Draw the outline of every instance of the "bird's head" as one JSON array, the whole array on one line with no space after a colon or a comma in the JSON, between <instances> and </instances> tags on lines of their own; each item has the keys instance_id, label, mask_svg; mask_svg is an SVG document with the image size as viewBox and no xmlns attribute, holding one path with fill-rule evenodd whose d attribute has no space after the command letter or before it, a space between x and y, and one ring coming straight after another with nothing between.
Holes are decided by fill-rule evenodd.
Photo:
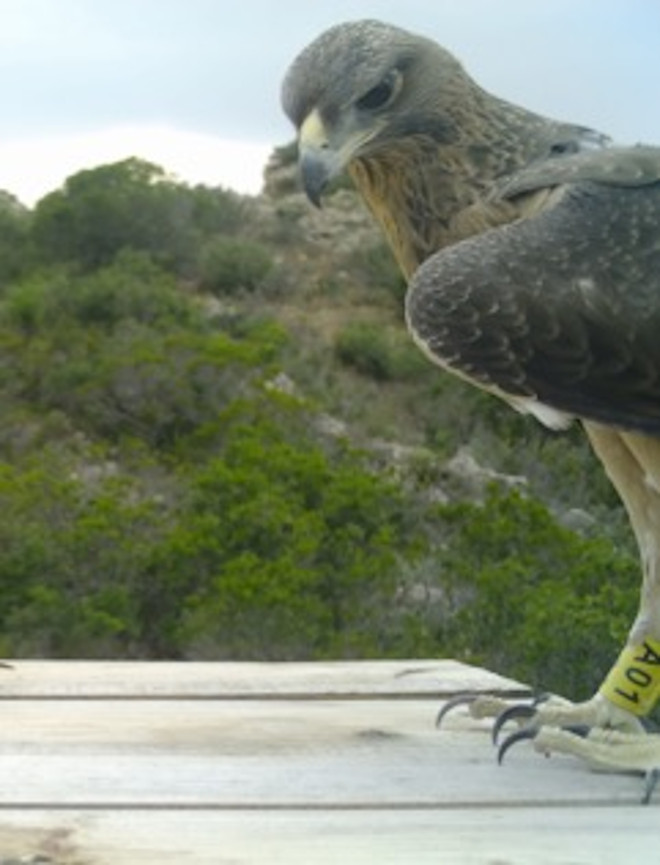
<instances>
[{"instance_id":1,"label":"bird's head","mask_svg":"<svg viewBox=\"0 0 660 865\"><path fill-rule=\"evenodd\" d=\"M366 20L341 24L323 33L296 58L287 72L282 89L282 107L297 129L303 187L311 201L318 206L326 184L356 158L367 157L401 139L420 133L431 134L438 142L449 143L456 137L456 131L451 116L438 111L438 91L445 82L450 92L471 81L453 56L432 41L379 21Z\"/></svg>"}]
</instances>

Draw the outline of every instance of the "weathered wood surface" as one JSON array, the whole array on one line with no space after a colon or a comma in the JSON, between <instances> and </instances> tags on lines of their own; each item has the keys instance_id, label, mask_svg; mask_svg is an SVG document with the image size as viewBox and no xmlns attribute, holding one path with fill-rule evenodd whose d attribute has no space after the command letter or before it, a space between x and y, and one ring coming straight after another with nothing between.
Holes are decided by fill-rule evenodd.
<instances>
[{"instance_id":1,"label":"weathered wood surface","mask_svg":"<svg viewBox=\"0 0 660 865\"><path fill-rule=\"evenodd\" d=\"M355 696L372 697L450 696L462 690L518 694L528 691L519 684L479 668L465 665L452 660L412 661L327 662L321 663L198 663L160 662L138 663L110 662L19 661L12 670L0 670L0 698L83 697L112 698L226 699L277 698L351 697Z\"/></svg>"},{"instance_id":2,"label":"weathered wood surface","mask_svg":"<svg viewBox=\"0 0 660 865\"><path fill-rule=\"evenodd\" d=\"M401 863L594 865L632 862L660 841L657 801L648 808L640 807L641 781L631 776L598 776L568 758L543 759L525 744L512 751L504 767L497 767L486 726L456 711L440 732L433 727L440 700L467 688L509 694L525 690L515 683L455 662L333 663L329 664L122 664L19 662L14 671L0 671L0 778L0 864L48 857L57 865L215 865L347 863Z\"/></svg>"}]
</instances>

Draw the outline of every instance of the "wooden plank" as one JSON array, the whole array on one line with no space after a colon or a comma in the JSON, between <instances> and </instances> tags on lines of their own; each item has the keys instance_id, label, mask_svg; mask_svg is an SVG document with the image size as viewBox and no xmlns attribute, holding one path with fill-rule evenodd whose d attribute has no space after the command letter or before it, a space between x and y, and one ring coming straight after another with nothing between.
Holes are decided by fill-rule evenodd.
<instances>
[{"instance_id":1,"label":"wooden plank","mask_svg":"<svg viewBox=\"0 0 660 865\"><path fill-rule=\"evenodd\" d=\"M0 699L27 698L136 698L243 699L273 697L277 698L372 697L448 696L467 690L498 693L525 694L529 690L519 683L479 668L448 660L280 663L186 662L148 662L22 661L13 662L13 669L0 669Z\"/></svg>"},{"instance_id":2,"label":"wooden plank","mask_svg":"<svg viewBox=\"0 0 660 865\"><path fill-rule=\"evenodd\" d=\"M642 795L641 780L628 776L603 777L587 772L577 761L559 756L546 761L527 744L514 749L504 766L498 768L486 726L457 713L440 732L434 728L435 707L428 700L220 701L178 701L114 702L89 700L56 702L22 701L4 703L0 735L0 757L5 784L0 785L0 806L135 807L255 808L478 807L520 807L529 803L636 804Z\"/></svg>"},{"instance_id":3,"label":"wooden plank","mask_svg":"<svg viewBox=\"0 0 660 865\"><path fill-rule=\"evenodd\" d=\"M530 865L623 865L654 854L660 833L654 813L640 807L566 809L529 807L521 810L494 809L486 812L470 809L348 812L344 811L229 812L204 813L175 811L159 812L0 812L0 856L30 862L32 857L48 857L48 865L336 865L339 861L357 865L438 865Z\"/></svg>"},{"instance_id":4,"label":"wooden plank","mask_svg":"<svg viewBox=\"0 0 660 865\"><path fill-rule=\"evenodd\" d=\"M599 865L631 861L631 838L636 850L655 849L660 833L654 818L660 797L648 808L640 807L642 780L629 776L597 776L569 757L542 758L527 743L512 750L504 767L497 767L486 722L476 722L460 709L448 716L441 732L433 727L440 696L468 689L499 693L525 691L516 683L449 661L304 664L149 664L19 661L14 671L3 671L0 736L0 865L48 858L49 865L304 865L399 863L462 865L567 865Z\"/></svg>"}]
</instances>

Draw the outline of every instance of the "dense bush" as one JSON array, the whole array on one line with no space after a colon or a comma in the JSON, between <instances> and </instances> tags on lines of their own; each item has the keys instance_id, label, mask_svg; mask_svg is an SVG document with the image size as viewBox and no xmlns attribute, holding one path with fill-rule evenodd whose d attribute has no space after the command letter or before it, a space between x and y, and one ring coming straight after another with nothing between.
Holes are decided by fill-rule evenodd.
<instances>
[{"instance_id":1,"label":"dense bush","mask_svg":"<svg viewBox=\"0 0 660 865\"><path fill-rule=\"evenodd\" d=\"M237 340L220 333L197 333L185 330L163 332L128 322L106 340L98 333L71 332L69 345L61 348L58 363L44 370L40 362L54 347L35 339L30 351L23 353L28 363L10 380L11 387L21 387L23 397L46 410L56 409L65 413L78 428L94 436L115 442L126 436L137 437L159 450L174 447L180 438L217 417L230 401L248 393L268 372L274 348L264 330L250 339Z\"/></svg>"},{"instance_id":2,"label":"dense bush","mask_svg":"<svg viewBox=\"0 0 660 865\"><path fill-rule=\"evenodd\" d=\"M603 539L586 539L558 526L544 506L515 492L493 488L484 503L420 507L392 481L369 472L359 455L341 448L330 453L309 438L306 409L295 401L267 390L258 398L233 402L221 417L182 447L174 479L141 446L125 452L131 472L89 448L75 470L51 449L19 469L0 464L0 601L0 650L6 655L286 659L436 654L459 657L579 699L592 692L614 659L635 611L638 577L636 562ZM419 605L420 574L425 572L431 603Z\"/></svg>"},{"instance_id":3,"label":"dense bush","mask_svg":"<svg viewBox=\"0 0 660 865\"><path fill-rule=\"evenodd\" d=\"M369 322L357 321L347 325L337 336L335 342L335 354L341 362L362 374L378 381L404 380L428 373L430 364L408 338L401 338L401 334Z\"/></svg>"},{"instance_id":4,"label":"dense bush","mask_svg":"<svg viewBox=\"0 0 660 865\"><path fill-rule=\"evenodd\" d=\"M14 197L7 193L0 191L0 290L4 289L11 281L21 275L30 266L30 232L31 214Z\"/></svg>"},{"instance_id":5,"label":"dense bush","mask_svg":"<svg viewBox=\"0 0 660 865\"><path fill-rule=\"evenodd\" d=\"M13 284L7 292L0 314L0 321L17 328L27 335L39 333L49 334L61 328L102 328L110 331L121 322L132 322L161 327L192 325L199 316L190 300L180 291L174 278L157 266L144 254L126 250L119 253L111 264L79 277L62 267L36 271Z\"/></svg>"},{"instance_id":6,"label":"dense bush","mask_svg":"<svg viewBox=\"0 0 660 865\"><path fill-rule=\"evenodd\" d=\"M273 261L271 255L261 244L251 241L240 240L219 236L207 244L202 254L200 264L200 283L203 289L215 295L235 295L245 291L252 292L261 286L273 268Z\"/></svg>"},{"instance_id":7,"label":"dense bush","mask_svg":"<svg viewBox=\"0 0 660 865\"><path fill-rule=\"evenodd\" d=\"M141 655L140 624L135 603L135 582L144 565L144 553L162 528L163 516L158 502L138 497L136 484L125 476L98 474L94 482L77 480L73 471L50 450L40 459L18 469L0 463L0 505L4 514L0 530L0 646L5 655L93 657Z\"/></svg>"},{"instance_id":8,"label":"dense bush","mask_svg":"<svg viewBox=\"0 0 660 865\"><path fill-rule=\"evenodd\" d=\"M350 256L349 262L352 271L360 281L361 285L374 290L371 296L378 297L382 306L386 305L390 299L394 299L397 308L401 310L406 290L407 283L385 241L359 248Z\"/></svg>"},{"instance_id":9,"label":"dense bush","mask_svg":"<svg viewBox=\"0 0 660 865\"><path fill-rule=\"evenodd\" d=\"M516 491L493 488L483 504L466 503L437 506L442 543L435 559L439 584L445 600L440 622L435 627L436 644L461 657L506 672L540 688L559 691L575 698L587 698L595 689L614 660L632 622L638 601L639 571L637 560L605 538L585 538L561 526L543 504Z\"/></svg>"},{"instance_id":10,"label":"dense bush","mask_svg":"<svg viewBox=\"0 0 660 865\"><path fill-rule=\"evenodd\" d=\"M73 472L50 451L44 461L20 470L0 465L0 503L4 511L0 549L0 626L5 654L106 655L125 657L171 657L300 658L379 655L388 644L386 621L392 616L399 558L414 553L422 541L407 518L404 498L396 485L365 470L358 456L346 451L330 456L308 437L304 408L267 389L253 399L234 401L217 423L212 454L202 458L199 443L209 444L209 431L194 439L191 450L182 447L175 488L152 490L158 467L139 449L132 454L132 474L120 473L116 464L88 451L81 468Z\"/></svg>"},{"instance_id":11,"label":"dense bush","mask_svg":"<svg viewBox=\"0 0 660 865\"><path fill-rule=\"evenodd\" d=\"M157 604L168 604L178 623L169 638L196 656L284 659L379 655L387 643L385 624L392 611L399 557L412 553L419 539L406 517L405 500L395 485L364 470L356 456L346 453L331 457L303 436L290 440L291 417L283 429L272 405L265 404L245 419L242 411L225 432L221 455L205 462L193 476L187 507L164 545L158 570L165 585L175 590L170 598L160 594ZM286 415L300 410L290 405Z\"/></svg>"},{"instance_id":12,"label":"dense bush","mask_svg":"<svg viewBox=\"0 0 660 865\"><path fill-rule=\"evenodd\" d=\"M196 186L190 190L185 190L179 187L179 195L188 198L190 202L190 221L194 229L203 237L221 234L234 234L251 221L251 209L247 199L230 190L200 186Z\"/></svg>"}]
</instances>

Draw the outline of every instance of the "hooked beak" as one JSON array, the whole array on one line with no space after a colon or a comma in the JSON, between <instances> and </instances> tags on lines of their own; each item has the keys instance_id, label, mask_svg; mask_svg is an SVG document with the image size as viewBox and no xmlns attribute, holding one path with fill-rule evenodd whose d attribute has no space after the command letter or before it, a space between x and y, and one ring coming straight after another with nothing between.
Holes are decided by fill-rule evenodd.
<instances>
[{"instance_id":1,"label":"hooked beak","mask_svg":"<svg viewBox=\"0 0 660 865\"><path fill-rule=\"evenodd\" d=\"M327 132L318 110L314 109L308 116L300 128L298 141L299 149L299 163L303 188L310 202L317 207L321 208L321 196L329 181L341 173L345 161L340 152L333 148L330 144Z\"/></svg>"},{"instance_id":2,"label":"hooked beak","mask_svg":"<svg viewBox=\"0 0 660 865\"><path fill-rule=\"evenodd\" d=\"M328 183L335 175L333 161L327 157L326 152L322 151L300 150L300 169L303 188L308 199L316 208L321 208L321 196Z\"/></svg>"}]
</instances>

